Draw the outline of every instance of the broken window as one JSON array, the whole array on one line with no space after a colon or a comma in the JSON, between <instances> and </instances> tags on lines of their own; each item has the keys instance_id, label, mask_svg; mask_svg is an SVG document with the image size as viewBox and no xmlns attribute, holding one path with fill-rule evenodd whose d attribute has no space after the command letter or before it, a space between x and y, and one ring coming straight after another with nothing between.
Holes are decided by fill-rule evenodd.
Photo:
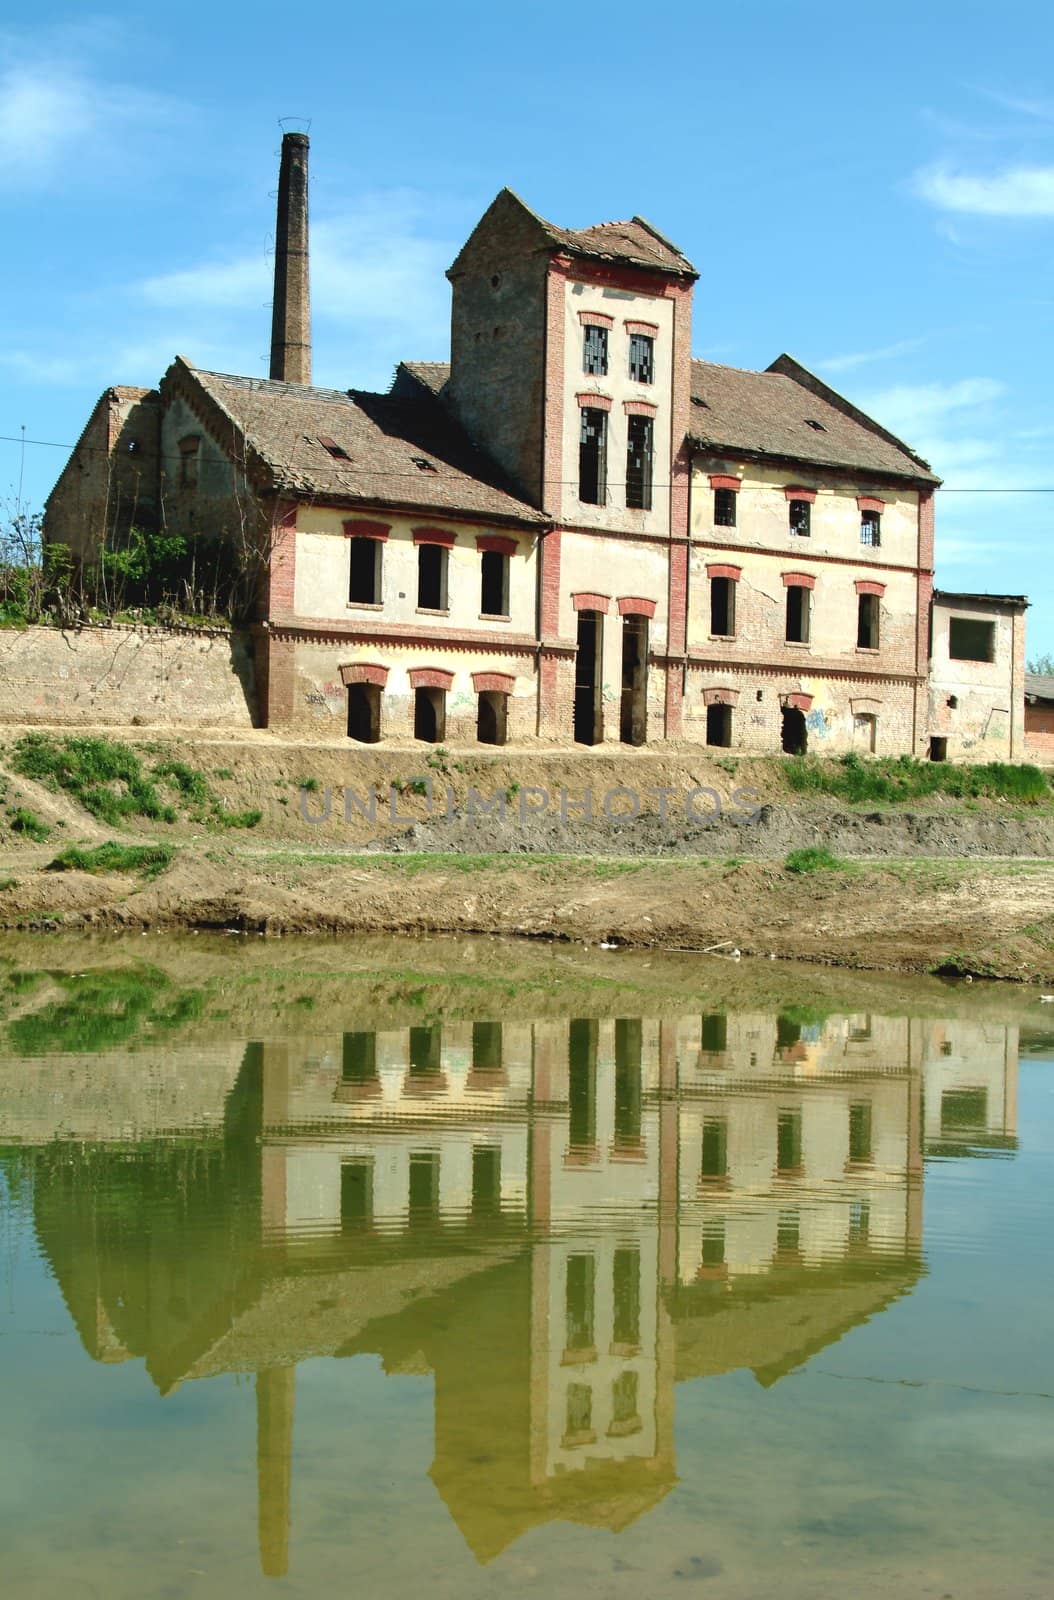
<instances>
[{"instance_id":1,"label":"broken window","mask_svg":"<svg viewBox=\"0 0 1054 1600\"><path fill-rule=\"evenodd\" d=\"M777 1126L777 1172L787 1174L800 1171L802 1164L802 1125L801 1112L779 1112Z\"/></svg>"},{"instance_id":2,"label":"broken window","mask_svg":"<svg viewBox=\"0 0 1054 1600\"><path fill-rule=\"evenodd\" d=\"M624 1247L615 1250L613 1262L613 1342L623 1346L637 1346L640 1340L641 1290L640 1286L641 1274L640 1252L638 1248Z\"/></svg>"},{"instance_id":3,"label":"broken window","mask_svg":"<svg viewBox=\"0 0 1054 1600\"><path fill-rule=\"evenodd\" d=\"M707 1268L717 1268L724 1265L726 1256L726 1245L725 1222L720 1219L708 1219L704 1221L702 1244L702 1267Z\"/></svg>"},{"instance_id":4,"label":"broken window","mask_svg":"<svg viewBox=\"0 0 1054 1600\"><path fill-rule=\"evenodd\" d=\"M629 376L634 381L650 385L654 380L654 342L651 336L633 332L630 336L629 351Z\"/></svg>"},{"instance_id":5,"label":"broken window","mask_svg":"<svg viewBox=\"0 0 1054 1600\"><path fill-rule=\"evenodd\" d=\"M608 329L599 326L587 325L584 331L584 345L583 368L585 373L596 376L606 376L608 369Z\"/></svg>"},{"instance_id":6,"label":"broken window","mask_svg":"<svg viewBox=\"0 0 1054 1600\"><path fill-rule=\"evenodd\" d=\"M340 1171L341 1185L340 1201L341 1209L341 1227L347 1231L354 1231L368 1226L372 1216L372 1165L369 1161L358 1160L342 1163Z\"/></svg>"},{"instance_id":7,"label":"broken window","mask_svg":"<svg viewBox=\"0 0 1054 1600\"><path fill-rule=\"evenodd\" d=\"M857 644L858 648L877 650L879 646L879 622L880 616L879 597L873 594L863 593L858 596L858 621Z\"/></svg>"},{"instance_id":8,"label":"broken window","mask_svg":"<svg viewBox=\"0 0 1054 1600\"><path fill-rule=\"evenodd\" d=\"M710 631L712 635L729 638L735 636L735 579L716 576L710 579Z\"/></svg>"},{"instance_id":9,"label":"broken window","mask_svg":"<svg viewBox=\"0 0 1054 1600\"><path fill-rule=\"evenodd\" d=\"M861 516L861 545L878 548L881 544L881 514L873 510L864 510Z\"/></svg>"},{"instance_id":10,"label":"broken window","mask_svg":"<svg viewBox=\"0 0 1054 1600\"><path fill-rule=\"evenodd\" d=\"M736 527L737 492L728 488L719 488L714 490L714 526L731 527Z\"/></svg>"},{"instance_id":11,"label":"broken window","mask_svg":"<svg viewBox=\"0 0 1054 1600\"><path fill-rule=\"evenodd\" d=\"M564 1445L569 1448L582 1443L592 1442L593 1437L592 1424L592 1391L590 1385L573 1383L568 1385L566 1393L566 1412Z\"/></svg>"},{"instance_id":12,"label":"broken window","mask_svg":"<svg viewBox=\"0 0 1054 1600\"><path fill-rule=\"evenodd\" d=\"M606 474L607 412L599 408L583 407L581 413L579 464L579 497L584 503L602 505L606 502Z\"/></svg>"},{"instance_id":13,"label":"broken window","mask_svg":"<svg viewBox=\"0 0 1054 1600\"><path fill-rule=\"evenodd\" d=\"M575 1254L567 1258L565 1290L565 1348L572 1351L590 1349L594 1343L595 1260L591 1254Z\"/></svg>"},{"instance_id":14,"label":"broken window","mask_svg":"<svg viewBox=\"0 0 1054 1600\"><path fill-rule=\"evenodd\" d=\"M471 1208L473 1216L494 1216L500 1212L501 1192L501 1147L475 1146L472 1152L472 1193Z\"/></svg>"},{"instance_id":15,"label":"broken window","mask_svg":"<svg viewBox=\"0 0 1054 1600\"><path fill-rule=\"evenodd\" d=\"M439 1202L440 1157L437 1152L420 1152L409 1155L408 1209L411 1222L429 1222L439 1217Z\"/></svg>"},{"instance_id":16,"label":"broken window","mask_svg":"<svg viewBox=\"0 0 1054 1600\"><path fill-rule=\"evenodd\" d=\"M963 617L951 617L949 625L949 654L951 659L981 662L994 662L994 648L995 628L994 623Z\"/></svg>"},{"instance_id":17,"label":"broken window","mask_svg":"<svg viewBox=\"0 0 1054 1600\"><path fill-rule=\"evenodd\" d=\"M418 548L418 587L417 606L421 610L443 611L447 609L447 574L448 552L445 546L434 544L420 544Z\"/></svg>"},{"instance_id":18,"label":"broken window","mask_svg":"<svg viewBox=\"0 0 1054 1600\"><path fill-rule=\"evenodd\" d=\"M789 510L789 530L792 535L803 537L809 537L811 532L811 504L808 500L798 499L793 499L788 502Z\"/></svg>"},{"instance_id":19,"label":"broken window","mask_svg":"<svg viewBox=\"0 0 1054 1600\"><path fill-rule=\"evenodd\" d=\"M368 537L355 536L349 539L350 553L349 604L375 604L380 602L380 575L382 542Z\"/></svg>"},{"instance_id":20,"label":"broken window","mask_svg":"<svg viewBox=\"0 0 1054 1600\"><path fill-rule=\"evenodd\" d=\"M652 500L653 418L643 416L629 416L628 421L628 434L626 480L626 507L632 509L651 510Z\"/></svg>"},{"instance_id":21,"label":"broken window","mask_svg":"<svg viewBox=\"0 0 1054 1600\"><path fill-rule=\"evenodd\" d=\"M798 584L789 584L786 590L786 642L809 643L810 634L811 591L808 587Z\"/></svg>"},{"instance_id":22,"label":"broken window","mask_svg":"<svg viewBox=\"0 0 1054 1600\"><path fill-rule=\"evenodd\" d=\"M638 1393L639 1385L639 1374L630 1368L622 1372L612 1383L612 1418L609 1433L617 1436L637 1431L640 1426Z\"/></svg>"},{"instance_id":23,"label":"broken window","mask_svg":"<svg viewBox=\"0 0 1054 1600\"><path fill-rule=\"evenodd\" d=\"M319 436L318 441L331 457L338 460L349 461L350 457L344 448L329 436Z\"/></svg>"},{"instance_id":24,"label":"broken window","mask_svg":"<svg viewBox=\"0 0 1054 1600\"><path fill-rule=\"evenodd\" d=\"M872 1108L869 1102L860 1102L849 1105L849 1161L856 1163L867 1163L872 1159Z\"/></svg>"},{"instance_id":25,"label":"broken window","mask_svg":"<svg viewBox=\"0 0 1054 1600\"><path fill-rule=\"evenodd\" d=\"M488 616L508 616L508 593L509 559L507 555L495 550L483 550L481 557L481 614Z\"/></svg>"},{"instance_id":26,"label":"broken window","mask_svg":"<svg viewBox=\"0 0 1054 1600\"><path fill-rule=\"evenodd\" d=\"M713 1181L727 1178L727 1119L707 1117L703 1123L702 1136L701 1179Z\"/></svg>"}]
</instances>

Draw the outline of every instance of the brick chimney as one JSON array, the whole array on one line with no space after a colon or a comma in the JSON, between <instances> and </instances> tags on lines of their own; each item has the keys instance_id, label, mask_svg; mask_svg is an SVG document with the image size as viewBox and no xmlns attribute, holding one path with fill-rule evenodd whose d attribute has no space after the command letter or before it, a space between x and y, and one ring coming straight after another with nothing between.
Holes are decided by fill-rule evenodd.
<instances>
[{"instance_id":1,"label":"brick chimney","mask_svg":"<svg viewBox=\"0 0 1054 1600\"><path fill-rule=\"evenodd\" d=\"M288 132L283 135L277 209L272 334L269 377L275 380L308 384L311 380L311 354L308 227L308 136L302 133Z\"/></svg>"}]
</instances>

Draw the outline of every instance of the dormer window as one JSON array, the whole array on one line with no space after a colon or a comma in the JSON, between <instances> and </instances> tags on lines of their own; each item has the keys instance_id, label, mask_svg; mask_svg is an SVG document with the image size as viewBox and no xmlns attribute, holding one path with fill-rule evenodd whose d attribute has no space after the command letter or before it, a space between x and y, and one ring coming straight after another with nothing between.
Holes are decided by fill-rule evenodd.
<instances>
[{"instance_id":1,"label":"dormer window","mask_svg":"<svg viewBox=\"0 0 1054 1600\"><path fill-rule=\"evenodd\" d=\"M200 435L189 435L179 441L180 463L180 486L186 488L194 488L198 486L199 476Z\"/></svg>"}]
</instances>

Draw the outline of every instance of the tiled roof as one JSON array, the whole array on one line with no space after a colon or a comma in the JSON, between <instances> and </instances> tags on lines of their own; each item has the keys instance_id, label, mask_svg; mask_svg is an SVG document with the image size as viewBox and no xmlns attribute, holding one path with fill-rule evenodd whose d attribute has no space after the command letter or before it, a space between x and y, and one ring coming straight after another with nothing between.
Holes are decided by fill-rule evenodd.
<instances>
[{"instance_id":1,"label":"tiled roof","mask_svg":"<svg viewBox=\"0 0 1054 1600\"><path fill-rule=\"evenodd\" d=\"M1054 701L1054 674L1039 674L1026 672L1024 676L1024 691L1027 698Z\"/></svg>"},{"instance_id":2,"label":"tiled roof","mask_svg":"<svg viewBox=\"0 0 1054 1600\"><path fill-rule=\"evenodd\" d=\"M179 357L172 371L198 385L240 433L278 491L300 497L398 507L452 516L462 512L493 519L542 522L544 516L518 497L492 461L473 446L442 405L423 390L409 397L327 389L199 370Z\"/></svg>"},{"instance_id":3,"label":"tiled roof","mask_svg":"<svg viewBox=\"0 0 1054 1600\"><path fill-rule=\"evenodd\" d=\"M960 602L980 604L990 604L1015 608L1027 607L1029 603L1027 596L964 591L947 591L935 588L932 597L934 601L945 602Z\"/></svg>"},{"instance_id":4,"label":"tiled roof","mask_svg":"<svg viewBox=\"0 0 1054 1600\"><path fill-rule=\"evenodd\" d=\"M633 265L672 272L696 274L693 265L672 242L666 239L641 217L636 216L628 221L606 222L582 229L563 229L543 221L542 225L554 241L574 253L606 260L618 260Z\"/></svg>"},{"instance_id":5,"label":"tiled roof","mask_svg":"<svg viewBox=\"0 0 1054 1600\"><path fill-rule=\"evenodd\" d=\"M433 394L439 395L449 378L451 364L439 362L401 362L399 368L408 373Z\"/></svg>"},{"instance_id":6,"label":"tiled roof","mask_svg":"<svg viewBox=\"0 0 1054 1600\"><path fill-rule=\"evenodd\" d=\"M788 370L745 370L692 359L689 437L705 449L772 457L813 466L939 482L924 459L788 358L783 356L775 364Z\"/></svg>"}]
</instances>

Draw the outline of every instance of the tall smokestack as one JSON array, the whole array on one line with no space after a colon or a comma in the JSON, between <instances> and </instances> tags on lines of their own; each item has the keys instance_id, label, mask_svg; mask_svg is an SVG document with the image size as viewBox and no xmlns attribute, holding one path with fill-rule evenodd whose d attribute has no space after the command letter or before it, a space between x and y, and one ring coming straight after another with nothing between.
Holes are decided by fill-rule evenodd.
<instances>
[{"instance_id":1,"label":"tall smokestack","mask_svg":"<svg viewBox=\"0 0 1054 1600\"><path fill-rule=\"evenodd\" d=\"M309 384L311 380L311 352L308 229L308 136L302 133L288 132L283 135L277 210L272 333L269 377L276 380Z\"/></svg>"}]
</instances>

